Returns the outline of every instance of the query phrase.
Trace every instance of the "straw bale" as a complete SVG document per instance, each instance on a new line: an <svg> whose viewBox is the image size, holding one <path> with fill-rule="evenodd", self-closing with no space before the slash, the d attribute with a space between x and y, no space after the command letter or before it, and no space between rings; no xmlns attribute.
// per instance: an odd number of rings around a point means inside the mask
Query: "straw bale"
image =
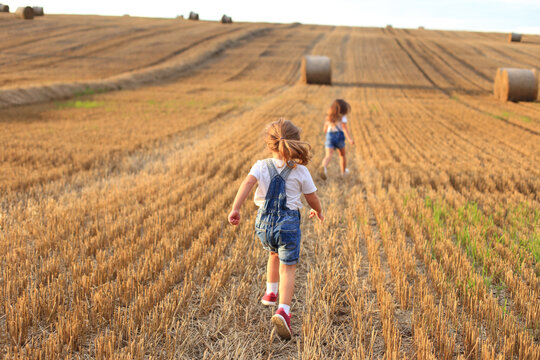
<svg viewBox="0 0 540 360"><path fill-rule="evenodd" d="M199 20L199 15L198 13L194 13L192 10L189 15L189 20Z"/></svg>
<svg viewBox="0 0 540 360"><path fill-rule="evenodd" d="M0 12L4 12L9 13L9 6L4 4L0 4Z"/></svg>
<svg viewBox="0 0 540 360"><path fill-rule="evenodd" d="M16 17L19 18L23 19L27 19L29 20L34 18L34 12L32 8L32 7L27 6L25 7L18 7L15 13Z"/></svg>
<svg viewBox="0 0 540 360"><path fill-rule="evenodd" d="M34 16L44 16L44 12L43 7L34 6L33 8L34 14Z"/></svg>
<svg viewBox="0 0 540 360"><path fill-rule="evenodd" d="M518 33L510 33L508 37L508 41L511 42L521 42L522 35Z"/></svg>
<svg viewBox="0 0 540 360"><path fill-rule="evenodd" d="M232 19L231 17L224 14L221 19L221 23L226 24L232 24Z"/></svg>
<svg viewBox="0 0 540 360"><path fill-rule="evenodd" d="M303 58L301 66L302 81L308 84L331 84L331 61L329 57L323 56L311 55L307 55Z"/></svg>
<svg viewBox="0 0 540 360"><path fill-rule="evenodd" d="M535 69L503 68L498 68L496 74L494 84L494 96L501 101L535 101L538 93L538 84Z"/></svg>

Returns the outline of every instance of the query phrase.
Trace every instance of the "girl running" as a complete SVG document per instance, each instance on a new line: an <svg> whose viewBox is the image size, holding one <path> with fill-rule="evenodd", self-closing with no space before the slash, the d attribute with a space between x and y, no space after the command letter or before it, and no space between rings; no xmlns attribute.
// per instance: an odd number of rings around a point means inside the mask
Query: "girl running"
<svg viewBox="0 0 540 360"><path fill-rule="evenodd" d="M299 260L301 235L300 224L301 195L303 194L311 209L309 218L316 217L323 222L321 203L315 193L317 189L306 166L309 161L309 144L300 141L300 131L291 121L280 119L267 125L265 136L265 142L273 157L256 162L240 186L228 217L230 224L238 225L240 221L240 208L254 185L258 183L254 199L255 203L259 208L255 223L255 232L265 249L269 251L267 266L267 277L266 292L261 300L262 304L269 306L276 305L279 296L279 306L271 320L279 336L289 340L292 336L292 329L290 323L290 308L294 290L295 270Z"/></svg>
<svg viewBox="0 0 540 360"><path fill-rule="evenodd" d="M340 158L341 175L345 175L350 172L346 166L345 147L345 140L347 139L351 145L355 143L349 132L347 125L347 119L346 115L350 113L351 107L344 99L336 99L329 108L324 126L324 131L326 135L325 147L326 151L326 155L319 170L319 174L323 180L327 180L327 166L331 159L334 150L337 150Z"/></svg>

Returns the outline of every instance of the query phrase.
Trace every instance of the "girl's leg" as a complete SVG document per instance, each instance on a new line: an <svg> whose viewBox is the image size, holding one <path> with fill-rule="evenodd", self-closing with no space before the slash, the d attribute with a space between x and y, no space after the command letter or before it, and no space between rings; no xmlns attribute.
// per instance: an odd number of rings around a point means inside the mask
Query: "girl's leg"
<svg viewBox="0 0 540 360"><path fill-rule="evenodd" d="M270 283L275 283L279 282L280 278L280 264L278 254L273 252L270 252L267 265L267 282Z"/></svg>
<svg viewBox="0 0 540 360"><path fill-rule="evenodd" d="M270 252L267 264L267 279L265 295L262 297L261 302L263 305L270 306L276 305L278 290L279 292L279 258L277 253Z"/></svg>
<svg viewBox="0 0 540 360"><path fill-rule="evenodd" d="M326 168L331 159L332 155L334 151L334 149L332 148L325 148L326 152L325 158L324 158L322 162L322 166Z"/></svg>
<svg viewBox="0 0 540 360"><path fill-rule="evenodd" d="M345 173L346 165L345 148L344 146L343 148L339 149L338 150L339 155L340 159L340 163L341 173L343 174Z"/></svg>
<svg viewBox="0 0 540 360"><path fill-rule="evenodd" d="M281 280L279 284L279 307L275 314L272 317L272 323L277 333L281 338L288 339L292 338L292 331L290 323L290 307L294 290L295 273L296 265L297 264L291 265L280 264L279 268L280 278Z"/></svg>
<svg viewBox="0 0 540 360"><path fill-rule="evenodd" d="M295 274L296 264L292 265L279 264L279 276L281 280L279 286L279 304L285 304L290 306L292 301L292 297L294 292Z"/></svg>

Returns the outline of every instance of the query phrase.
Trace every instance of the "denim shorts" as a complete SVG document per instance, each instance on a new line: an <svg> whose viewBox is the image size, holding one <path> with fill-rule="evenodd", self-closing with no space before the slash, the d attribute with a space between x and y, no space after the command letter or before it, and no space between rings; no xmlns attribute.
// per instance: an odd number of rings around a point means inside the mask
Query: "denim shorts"
<svg viewBox="0 0 540 360"><path fill-rule="evenodd" d="M340 149L344 148L345 144L345 136L343 131L339 130L340 131L328 132L326 134L325 148L331 148Z"/></svg>
<svg viewBox="0 0 540 360"><path fill-rule="evenodd" d="M298 263L300 251L301 230L300 229L300 214L298 210L280 210L277 214L273 213L265 213L260 208L255 225L255 233L260 240L264 249L278 254L281 263L288 265L293 265Z"/></svg>

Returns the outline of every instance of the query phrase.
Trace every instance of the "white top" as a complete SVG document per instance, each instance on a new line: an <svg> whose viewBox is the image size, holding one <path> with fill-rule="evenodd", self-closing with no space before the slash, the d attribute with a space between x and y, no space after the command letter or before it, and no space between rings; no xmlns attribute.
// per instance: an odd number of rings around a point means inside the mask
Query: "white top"
<svg viewBox="0 0 540 360"><path fill-rule="evenodd" d="M301 197L302 194L309 194L315 192L317 189L309 171L304 165L298 165L293 169L292 169L285 183L287 200L286 205L289 210L296 210L302 208ZM253 175L258 181L258 186L255 192L254 201L256 205L260 207L264 204L265 198L271 181L269 172L265 160L258 160L250 170L249 175ZM278 173L280 173L284 168L285 164L283 160L271 158L274 164Z"/></svg>
<svg viewBox="0 0 540 360"><path fill-rule="evenodd" d="M342 130L342 125L343 123L347 123L347 117L345 116L343 116L340 123L337 123L334 125L330 123L329 124L328 128L328 132L334 132L340 130Z"/></svg>

